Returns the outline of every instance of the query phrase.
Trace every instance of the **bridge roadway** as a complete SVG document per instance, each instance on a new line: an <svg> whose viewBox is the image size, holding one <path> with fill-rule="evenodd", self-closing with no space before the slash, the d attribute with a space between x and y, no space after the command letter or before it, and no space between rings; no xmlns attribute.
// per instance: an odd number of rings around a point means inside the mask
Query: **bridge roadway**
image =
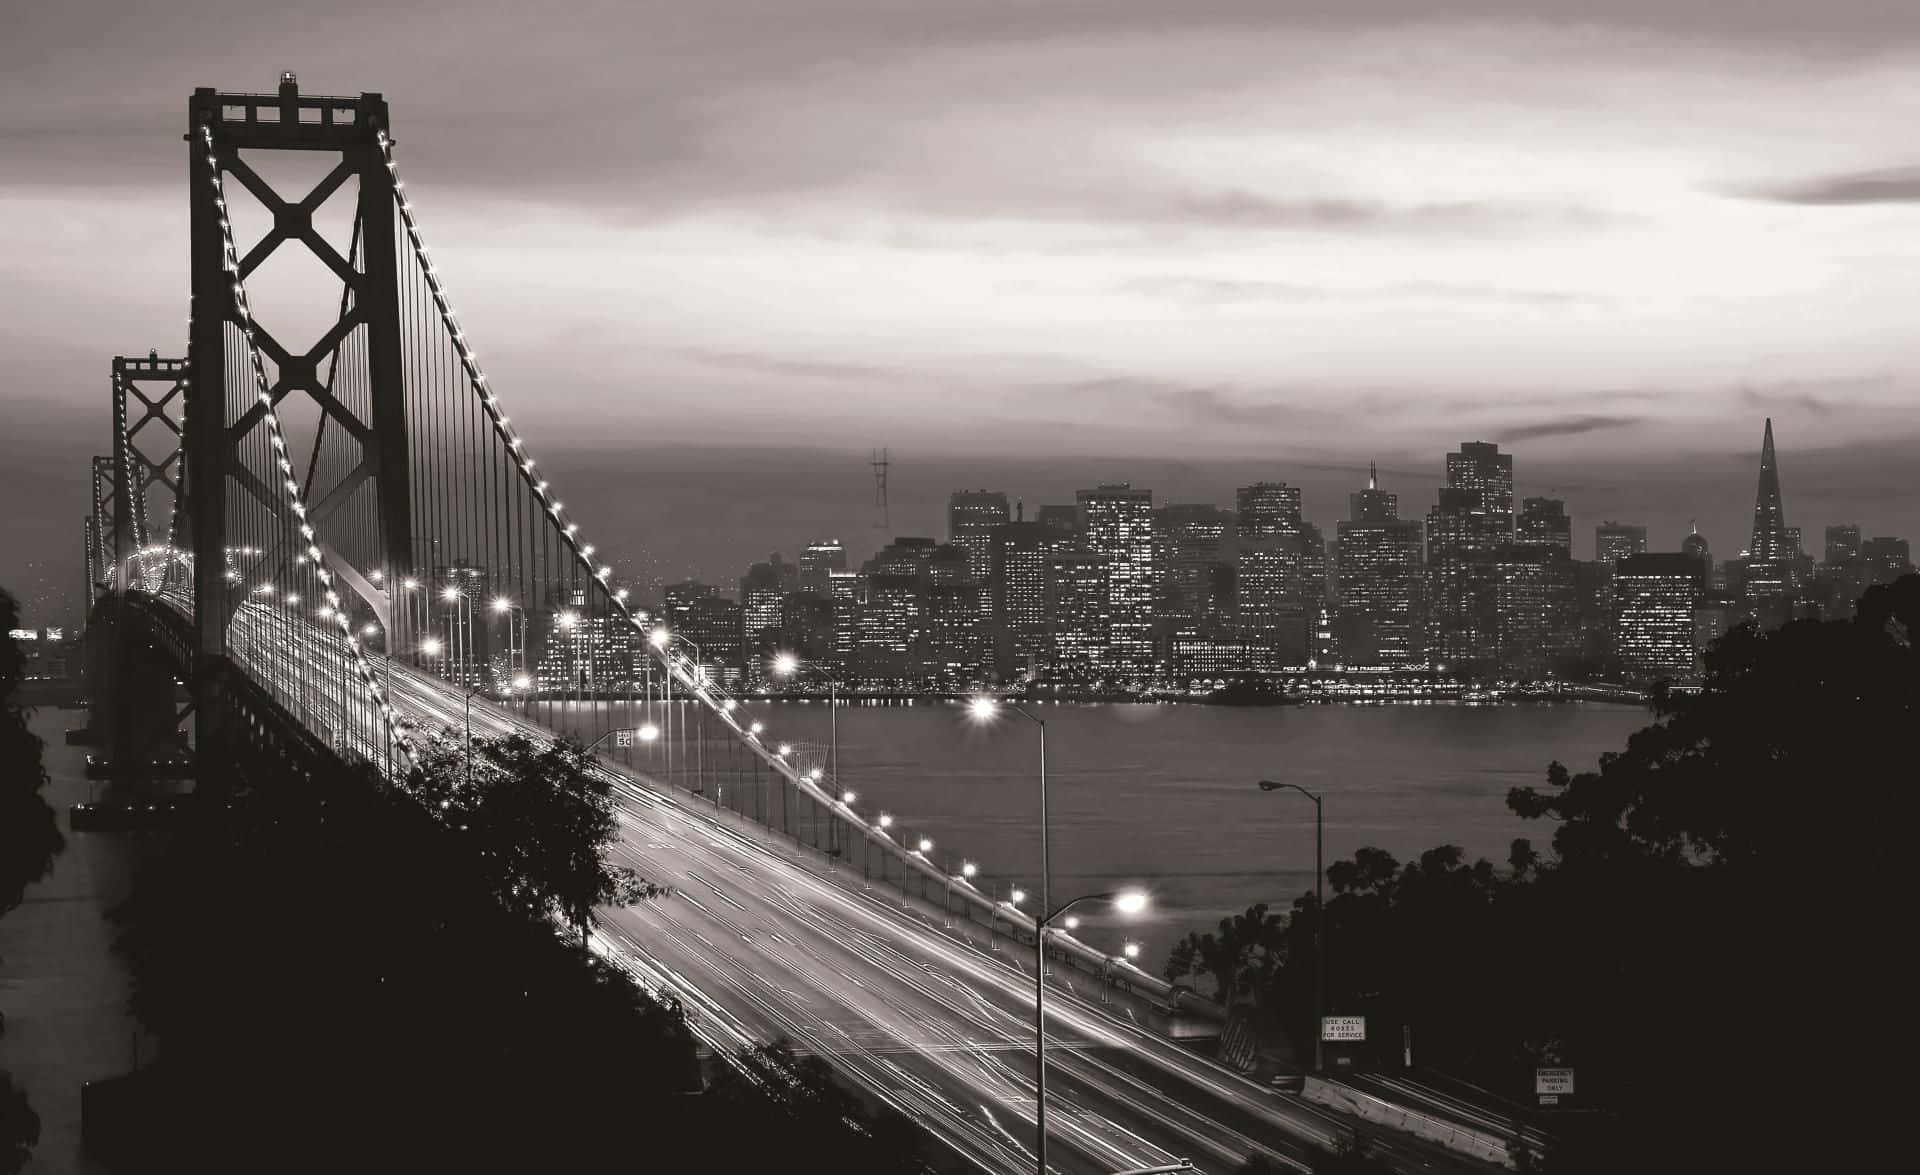
<svg viewBox="0 0 1920 1175"><path fill-rule="evenodd" d="M1011 962L956 938L913 906L806 851L746 828L730 814L678 801L638 774L602 765L616 787L621 834L613 858L654 881L675 887L672 897L604 911L595 946L655 988L677 995L693 1015L696 1031L718 1049L786 1037L798 1051L819 1054L869 1096L898 1107L982 1171L1030 1171L1034 1100L1032 979ZM1124 1020L1055 982L1048 993L1050 1165L1063 1172L1105 1172L1190 1159L1204 1172L1232 1171L1250 1154L1262 1154L1279 1169L1307 1170L1315 1151L1351 1137L1352 1121L1267 1089ZM270 646L252 639L256 609L246 605L235 619L232 640L242 659L301 656L323 671L312 688L331 698L343 651L323 630ZM395 705L421 722L459 729L465 717L460 689L397 664L391 670ZM1369 1132L1376 1152L1402 1171L1484 1171L1488 1168L1416 1139ZM475 697L471 719L476 734L551 737L550 730ZM385 749L361 746L374 759Z"/></svg>

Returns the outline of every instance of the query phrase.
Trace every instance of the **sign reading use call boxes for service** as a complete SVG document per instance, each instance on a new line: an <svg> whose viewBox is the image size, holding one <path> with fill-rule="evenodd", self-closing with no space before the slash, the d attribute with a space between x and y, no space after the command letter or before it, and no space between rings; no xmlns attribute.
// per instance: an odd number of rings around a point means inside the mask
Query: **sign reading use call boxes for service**
<svg viewBox="0 0 1920 1175"><path fill-rule="evenodd" d="M1563 1096L1571 1096L1575 1090L1573 1068L1536 1068L1535 1075L1536 1092L1542 1105L1557 1105Z"/></svg>
<svg viewBox="0 0 1920 1175"><path fill-rule="evenodd" d="M1323 1016L1322 1021L1322 1042L1365 1042L1365 1016Z"/></svg>

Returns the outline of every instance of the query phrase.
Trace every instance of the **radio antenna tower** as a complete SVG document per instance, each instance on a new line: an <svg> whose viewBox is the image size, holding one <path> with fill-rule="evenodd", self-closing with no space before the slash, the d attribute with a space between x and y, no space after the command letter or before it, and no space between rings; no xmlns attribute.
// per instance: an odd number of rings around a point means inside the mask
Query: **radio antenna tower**
<svg viewBox="0 0 1920 1175"><path fill-rule="evenodd" d="M875 526L884 530L890 528L887 482L890 463L888 450L884 447L876 451L871 451L869 464L873 472L875 491L875 504L880 517Z"/></svg>

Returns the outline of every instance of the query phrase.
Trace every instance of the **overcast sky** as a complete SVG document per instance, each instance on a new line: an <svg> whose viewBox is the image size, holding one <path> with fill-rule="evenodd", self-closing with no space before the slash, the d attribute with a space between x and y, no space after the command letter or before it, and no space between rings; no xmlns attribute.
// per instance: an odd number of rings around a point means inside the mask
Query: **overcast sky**
<svg viewBox="0 0 1920 1175"><path fill-rule="evenodd" d="M603 501L608 544L725 580L745 558L834 531L873 533L866 449L893 448L902 528L933 532L946 477L1056 501L1081 477L1138 471L1166 497L1221 497L1252 474L1304 483L1309 515L1330 528L1369 458L1403 474L1403 513L1424 513L1445 451L1470 438L1514 448L1522 490L1566 495L1585 549L1602 515L1648 521L1669 547L1695 515L1723 555L1743 545L1762 417L1776 419L1790 520L1809 531L1843 518L1919 538L1920 146L1920 6L1898 0L1328 0L940 0L703 0L699 4L306 4L274 16L253 1L181 0L164 7L68 0L11 9L0 51L0 333L8 398L0 487L9 497L0 583L19 575L23 556L77 558L87 456L104 450L110 356L182 349L187 284L184 101L195 85L265 91L289 67L309 93L384 92L392 104L401 162L456 304L504 400L576 500ZM730 528L695 522L724 508Z"/></svg>

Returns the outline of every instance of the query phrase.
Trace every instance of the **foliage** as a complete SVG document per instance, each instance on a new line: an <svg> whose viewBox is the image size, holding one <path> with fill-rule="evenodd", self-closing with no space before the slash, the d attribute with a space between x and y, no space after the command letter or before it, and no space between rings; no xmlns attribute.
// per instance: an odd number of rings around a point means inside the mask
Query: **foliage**
<svg viewBox="0 0 1920 1175"><path fill-rule="evenodd" d="M14 696L24 675L23 657L15 641L0 642L0 918L21 904L28 886L47 876L65 843L54 811L41 794L48 778L42 760L42 741L28 728L27 713ZM39 1138L40 1122L23 1091L14 1087L10 1073L0 1069L0 1175L8 1175L23 1168ZM0 588L0 630L20 627L17 601Z"/></svg>
<svg viewBox="0 0 1920 1175"><path fill-rule="evenodd" d="M27 713L14 696L24 674L23 658L16 643L10 639L0 642L0 916L19 905L28 886L46 876L65 843L54 812L40 793L47 781L40 739L28 728ZM0 627L9 630L19 627L18 605L11 595L0 589Z"/></svg>
<svg viewBox="0 0 1920 1175"><path fill-rule="evenodd" d="M153 1170L557 1170L646 1167L751 1170L797 1153L875 1155L860 1171L910 1171L897 1157L915 1134L904 1122L854 1113L815 1063L785 1064L783 1082L768 1087L727 1077L701 1095L694 1038L678 1006L649 1000L619 971L559 937L542 909L497 901L495 866L475 838L371 779L348 777L306 794L255 790L227 805L198 808L116 914L133 977L135 1014L161 1041L160 1060L143 1072L146 1130L126 1141ZM806 1125L806 1152L789 1148L796 1116Z"/></svg>
<svg viewBox="0 0 1920 1175"><path fill-rule="evenodd" d="M595 905L625 905L666 894L665 889L638 877L629 869L607 866L604 854L618 832L610 784L605 776L590 769L591 757L567 739L540 746L523 735L473 740L471 756L461 753L459 732L450 732L430 744L405 786L429 814L464 837L486 865L489 888L500 902L527 916L561 918L582 930L592 924Z"/></svg>
<svg viewBox="0 0 1920 1175"><path fill-rule="evenodd" d="M1278 961L1286 920L1282 915L1268 914L1266 904L1257 904L1246 911L1220 921L1218 932L1190 933L1171 949L1165 972L1170 983L1194 974L1212 978L1219 1003L1231 1007L1243 992L1255 990L1269 981Z"/></svg>
<svg viewBox="0 0 1920 1175"><path fill-rule="evenodd" d="M10 1074L0 1069L0 1175L14 1175L23 1169L39 1139L42 1125L23 1091L15 1087Z"/></svg>
<svg viewBox="0 0 1920 1175"><path fill-rule="evenodd" d="M1518 815L1554 823L1550 854L1516 840L1503 868L1443 845L1406 864L1372 847L1328 868L1328 1010L1369 1016L1369 1036L1394 1042L1410 1026L1417 1061L1530 1101L1534 1065L1573 1065L1584 1113L1549 1115L1548 1172L1867 1168L1859 1134L1834 1123L1892 1119L1908 1082L1899 1068L1912 1047L1906 846L1915 811L1913 730L1920 729L1920 576L1868 591L1852 621L1799 620L1772 632L1738 628L1710 649L1702 693L1661 697L1654 722L1585 773L1550 765L1545 788L1515 788L1507 802ZM1271 980L1251 993L1287 1023L1301 1046L1312 1041L1313 897L1296 899L1276 944L1246 945L1241 967L1272 960ZM1204 956L1197 941L1183 961L1219 973L1235 962Z"/></svg>

